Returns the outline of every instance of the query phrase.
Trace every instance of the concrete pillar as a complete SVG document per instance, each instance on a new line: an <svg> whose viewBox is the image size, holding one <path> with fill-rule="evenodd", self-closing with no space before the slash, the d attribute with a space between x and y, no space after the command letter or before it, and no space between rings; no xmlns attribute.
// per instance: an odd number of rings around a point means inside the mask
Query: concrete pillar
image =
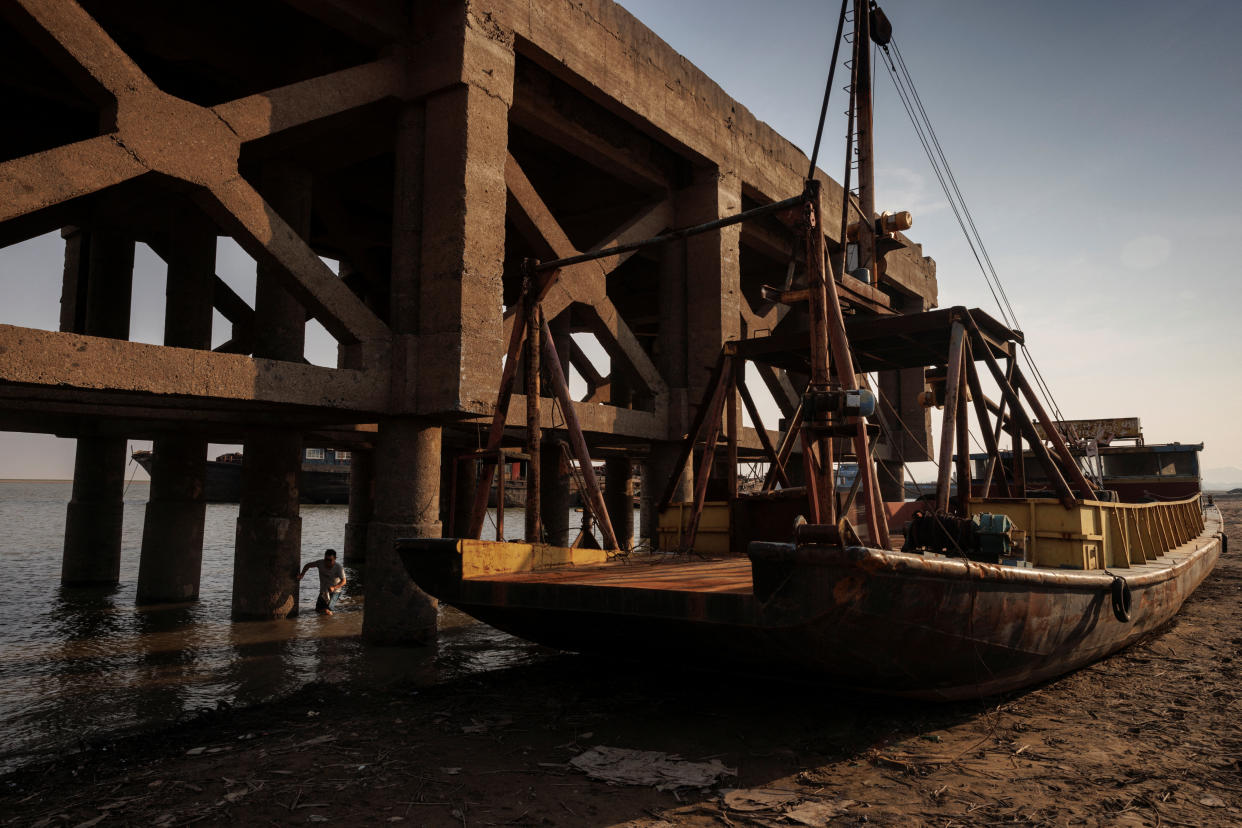
<svg viewBox="0 0 1242 828"><path fill-rule="evenodd" d="M511 35L475 24L465 4L435 4L424 12L439 11L440 19L428 23L461 51L461 82L426 97L425 106L411 105L399 129L396 181L416 204L403 205L400 193L394 217L392 327L395 333L416 335L420 356L417 376L407 377L405 395L417 399L415 413L431 415L477 407L479 400L494 401L503 347L501 318L502 284L499 264L504 258L504 227L507 204L505 170L508 153L508 114L513 95L514 54ZM396 221L404 206L409 220Z"/></svg>
<svg viewBox="0 0 1242 828"><path fill-rule="evenodd" d="M442 511L448 522L441 527L447 536L460 537L467 532L474 493L477 483L478 462L457 462L458 455L466 453L469 447L461 445L449 445L444 442L442 460L442 492L450 492L442 498L451 502L442 504ZM454 511L450 514L446 511L450 504Z"/></svg>
<svg viewBox="0 0 1242 828"><path fill-rule="evenodd" d="M628 457L619 457L613 456L605 459L604 466L606 481L604 495L607 512L619 545L624 549L632 548L634 538L633 523L633 501L632 464Z"/></svg>
<svg viewBox="0 0 1242 828"><path fill-rule="evenodd" d="M61 578L66 585L113 585L119 581L124 487L127 445L124 437L82 436L77 441L73 491L67 511ZM121 339L128 339L135 241L129 235L110 228L99 228L67 238L64 300L72 302L70 311L62 305L62 329L67 323L90 335Z"/></svg>
<svg viewBox="0 0 1242 828"><path fill-rule="evenodd" d="M205 512L206 440L198 437L178 435L154 439L150 497L145 513L136 600L138 604L167 603L197 600L199 592ZM196 215L186 215L178 222L165 252L168 259L164 345L205 350L211 348L212 298L215 265L216 229Z"/></svg>
<svg viewBox="0 0 1242 828"><path fill-rule="evenodd" d="M374 518L368 529L367 582L363 635L368 642L387 644L426 643L434 639L437 628L437 602L416 587L396 554L395 540L405 537L440 537L439 501L441 448L441 428L410 418L395 418L381 422L376 444Z"/></svg>
<svg viewBox="0 0 1242 828"><path fill-rule="evenodd" d="M568 546L570 539L570 469L568 460L560 442L552 441L545 444L542 450L541 465L541 484L542 520L544 532L548 543L555 546Z"/></svg>
<svg viewBox="0 0 1242 828"><path fill-rule="evenodd" d="M877 460L876 465L878 482L882 499L887 502L902 502L905 498L905 477L904 464L899 460Z"/></svg>
<svg viewBox="0 0 1242 828"><path fill-rule="evenodd" d="M740 305L741 301L739 259L740 225L734 225L718 232L699 235L686 240L686 323L685 360L690 406L698 406L723 343L740 335ZM678 226L698 224L737 213L741 208L741 183L736 174L714 168L700 168L695 171L693 183L676 194L676 213Z"/></svg>
<svg viewBox="0 0 1242 828"><path fill-rule="evenodd" d="M343 562L352 567L366 562L368 526L373 514L374 472L374 456L371 451L354 450L351 455L349 508L345 531Z"/></svg>
<svg viewBox="0 0 1242 828"><path fill-rule="evenodd" d="M232 614L236 620L286 617L297 613L298 583L296 579L301 557L301 527L298 480L303 450L301 433L282 431L264 431L244 440L241 502L237 524L234 570ZM300 303L285 289L279 275L263 264L257 270L255 308L255 357L299 362L303 358L306 312ZM311 178L305 171L271 164L263 171L261 187L265 200L302 237L310 236Z"/></svg>
<svg viewBox="0 0 1242 828"><path fill-rule="evenodd" d="M79 437L77 443L72 497L67 510L65 538L61 577L66 586L98 586L115 585L119 580L126 454L125 438L103 437Z"/></svg>
<svg viewBox="0 0 1242 828"><path fill-rule="evenodd" d="M301 563L301 519L299 514L298 463L302 450L302 439L299 433L274 430L246 439L243 458L241 499L237 522L233 579L232 616L235 620L254 620L282 618L297 614L298 583L296 579Z"/></svg>
<svg viewBox="0 0 1242 828"><path fill-rule="evenodd" d="M642 494L640 502L640 533L643 538L651 541L654 547L658 541L659 501L673 473L673 467L681 449L681 443L662 441L652 443L649 455L641 466L642 480ZM692 464L687 462L678 478L678 482L673 494L673 502L687 502L693 500L693 477Z"/></svg>
<svg viewBox="0 0 1242 828"><path fill-rule="evenodd" d="M905 497L904 482L904 463L923 462L933 458L930 410L921 405L919 398L926 384L922 367L897 371L883 371L878 374L878 389L880 394L879 417L889 439L877 446L878 479L882 498L887 501L903 501Z"/></svg>
<svg viewBox="0 0 1242 828"><path fill-rule="evenodd" d="M165 437L154 441L150 499L145 512L136 600L138 604L172 603L197 600L199 592L206 504L204 498L206 459L206 441L191 437Z"/></svg>

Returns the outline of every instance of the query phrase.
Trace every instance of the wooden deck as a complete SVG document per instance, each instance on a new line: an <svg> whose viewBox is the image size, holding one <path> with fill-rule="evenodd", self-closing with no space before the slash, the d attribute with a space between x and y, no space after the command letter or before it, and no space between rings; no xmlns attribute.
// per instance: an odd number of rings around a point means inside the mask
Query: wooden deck
<svg viewBox="0 0 1242 828"><path fill-rule="evenodd" d="M671 560L665 555L643 555L592 566L563 567L536 571L482 576L464 580L498 583L540 584L642 590L656 590L707 593L727 593L748 595L753 592L751 563L747 557L727 558L713 560L685 559Z"/></svg>

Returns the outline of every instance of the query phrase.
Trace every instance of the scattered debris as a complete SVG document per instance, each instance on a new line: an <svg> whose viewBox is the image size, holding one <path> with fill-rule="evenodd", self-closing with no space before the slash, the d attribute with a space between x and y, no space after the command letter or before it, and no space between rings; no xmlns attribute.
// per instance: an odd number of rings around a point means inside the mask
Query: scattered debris
<svg viewBox="0 0 1242 828"><path fill-rule="evenodd" d="M785 811L783 815L786 819L802 825L819 827L827 824L829 820L842 815L846 813L849 807L855 804L854 800L845 799L834 801L807 801Z"/></svg>
<svg viewBox="0 0 1242 828"><path fill-rule="evenodd" d="M731 810L741 812L770 811L795 802L799 799L799 792L793 791L765 788L737 789L723 792L721 798L724 805Z"/></svg>
<svg viewBox="0 0 1242 828"><path fill-rule="evenodd" d="M595 746L570 760L569 764L585 773L591 778L616 784L653 786L658 790L665 791L683 788L703 788L712 786L722 778L736 776L737 770L727 767L718 758L707 762L689 762L677 756L655 751L644 751L606 746Z"/></svg>

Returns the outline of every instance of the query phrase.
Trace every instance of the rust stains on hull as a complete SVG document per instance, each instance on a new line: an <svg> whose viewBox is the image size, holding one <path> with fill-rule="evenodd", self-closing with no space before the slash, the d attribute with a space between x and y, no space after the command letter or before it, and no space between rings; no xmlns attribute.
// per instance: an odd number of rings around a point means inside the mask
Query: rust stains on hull
<svg viewBox="0 0 1242 828"><path fill-rule="evenodd" d="M403 541L399 547L408 572L422 588L487 623L524 638L567 650L647 660L664 659L726 669L824 676L835 683L886 694L941 700L981 697L1024 687L1084 666L1150 633L1170 618L1212 569L1223 545L1220 513L1209 509L1203 533L1151 563L1133 567L1120 574L1133 597L1129 622L1117 620L1111 602L1113 574L1018 568L872 549L783 544L753 544L749 558L653 565L619 561L596 565L462 578L459 545L451 540Z"/></svg>

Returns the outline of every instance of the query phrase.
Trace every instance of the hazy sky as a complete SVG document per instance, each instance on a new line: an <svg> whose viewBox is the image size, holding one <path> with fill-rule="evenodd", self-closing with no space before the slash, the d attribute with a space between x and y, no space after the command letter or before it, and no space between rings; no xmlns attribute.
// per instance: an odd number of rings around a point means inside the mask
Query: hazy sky
<svg viewBox="0 0 1242 828"><path fill-rule="evenodd" d="M1242 406L1242 334L1235 314L1242 296L1234 246L1242 196L1238 142L1242 135L1242 60L1233 41L1242 29L1242 4L1231 2L1028 2L1024 0L894 0L883 7L1034 354L1066 417L1140 416L1148 441L1204 442L1203 468L1242 466L1242 436L1233 424ZM813 138L838 3L773 0L763 3L722 0L630 0L622 4L776 130L807 150ZM884 70L876 65L877 207L912 210L916 223L910 234L938 264L941 303L996 309ZM0 251L0 322L53 329L57 328L61 241L53 235ZM72 441L0 433L0 477L71 476ZM154 255L142 248L136 275L133 338L156 343L162 334L162 269ZM844 95L835 89L821 164L835 179L841 175ZM252 263L226 239L221 241L219 270L247 299L253 295ZM335 360L330 340L312 333L309 358L325 364Z"/></svg>
<svg viewBox="0 0 1242 828"><path fill-rule="evenodd" d="M1203 467L1242 466L1242 335L1240 270L1235 246L1242 212L1242 58L1235 41L1242 28L1242 4L1234 2L1060 2L1016 0L891 0L882 6L1036 359L1066 417L1140 416L1148 441L1204 442ZM811 146L839 3L628 0L622 4L753 112L806 151ZM959 304L997 310L884 69L876 67L877 209L911 209L916 222L909 234L937 261L941 306ZM844 97L837 89L820 165L839 181L843 167Z"/></svg>

